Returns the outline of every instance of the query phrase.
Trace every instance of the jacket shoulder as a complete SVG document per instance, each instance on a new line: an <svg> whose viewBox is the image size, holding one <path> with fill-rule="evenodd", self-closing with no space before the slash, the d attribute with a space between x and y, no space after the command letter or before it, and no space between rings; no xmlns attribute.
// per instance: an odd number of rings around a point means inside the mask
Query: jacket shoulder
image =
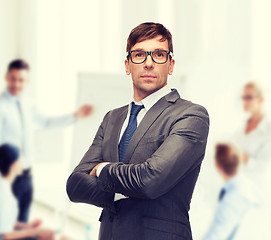
<svg viewBox="0 0 271 240"><path fill-rule="evenodd" d="M110 116L109 117L116 114L119 114L124 111L128 109L128 104L126 105L121 107L115 108L109 111L109 113L108 111L106 115Z"/></svg>
<svg viewBox="0 0 271 240"><path fill-rule="evenodd" d="M209 118L209 114L207 110L204 106L201 105L185 99L180 98L175 102L174 106L175 104L174 108L178 109L180 111L184 114L193 114L198 115L198 114L202 115L202 114Z"/></svg>

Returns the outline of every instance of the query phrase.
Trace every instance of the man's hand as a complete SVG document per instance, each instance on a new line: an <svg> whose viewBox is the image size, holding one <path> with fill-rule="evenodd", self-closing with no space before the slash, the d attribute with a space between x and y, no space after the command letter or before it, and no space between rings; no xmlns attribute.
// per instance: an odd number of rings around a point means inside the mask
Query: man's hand
<svg viewBox="0 0 271 240"><path fill-rule="evenodd" d="M74 113L74 117L78 119L87 117L91 115L93 111L93 106L89 105L86 105L88 104L82 106Z"/></svg>
<svg viewBox="0 0 271 240"><path fill-rule="evenodd" d="M38 219L35 220L29 223L19 222L16 223L15 228L17 230L22 230L33 229L37 228L42 224L42 220Z"/></svg>
<svg viewBox="0 0 271 240"><path fill-rule="evenodd" d="M248 164L249 158L250 157L246 154L244 154L243 157L243 162L244 164Z"/></svg>
<svg viewBox="0 0 271 240"><path fill-rule="evenodd" d="M100 163L96 165L92 170L89 175L96 176L97 176L97 168L103 163Z"/></svg>
<svg viewBox="0 0 271 240"><path fill-rule="evenodd" d="M30 223L31 228L37 228L42 224L42 220L38 219L35 220Z"/></svg>

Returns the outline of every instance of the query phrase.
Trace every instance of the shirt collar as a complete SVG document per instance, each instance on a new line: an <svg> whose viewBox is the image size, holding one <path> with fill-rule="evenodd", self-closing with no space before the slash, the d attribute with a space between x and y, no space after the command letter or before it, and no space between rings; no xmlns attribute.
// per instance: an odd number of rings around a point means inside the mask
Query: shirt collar
<svg viewBox="0 0 271 240"><path fill-rule="evenodd" d="M241 189L237 190L241 193L246 195L245 196L249 201L250 199L251 203L258 205L262 203L261 195L254 184L243 174L245 173L240 172L235 176L226 182L223 188L224 189L226 194L232 191L233 189L238 188L237 186L242 182L243 182L239 187L241 187ZM243 184L247 184L245 185L250 187L245 189L241 186L243 186Z"/></svg>
<svg viewBox="0 0 271 240"><path fill-rule="evenodd" d="M163 87L155 92L149 95L140 101L138 102L137 103L134 99L132 100L135 104L140 105L144 105L144 106L147 112L159 99L160 99L166 95L171 92L171 89L168 85L168 84Z"/></svg>
<svg viewBox="0 0 271 240"><path fill-rule="evenodd" d="M238 181L238 180L240 177L240 173L238 174L227 181L226 182L223 188L227 191L226 192L230 190L235 186Z"/></svg>
<svg viewBox="0 0 271 240"><path fill-rule="evenodd" d="M271 126L271 122L269 117L265 114L263 118L258 125L251 133L254 132L252 133L256 132L260 132L264 133L270 131ZM246 119L244 126L243 131L245 134L248 119Z"/></svg>
<svg viewBox="0 0 271 240"><path fill-rule="evenodd" d="M22 96L22 94L19 96L14 96L10 93L8 89L7 88L4 92L5 97L11 100L11 101L15 101L15 102L20 100Z"/></svg>
<svg viewBox="0 0 271 240"><path fill-rule="evenodd" d="M263 132L269 131L269 123L270 121L267 116L264 116L262 120L260 122L257 128L259 128L257 129Z"/></svg>

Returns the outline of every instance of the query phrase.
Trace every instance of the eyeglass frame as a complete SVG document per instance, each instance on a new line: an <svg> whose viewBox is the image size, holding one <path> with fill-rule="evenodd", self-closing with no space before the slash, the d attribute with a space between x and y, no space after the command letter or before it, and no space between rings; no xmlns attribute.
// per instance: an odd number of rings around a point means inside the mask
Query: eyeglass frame
<svg viewBox="0 0 271 240"><path fill-rule="evenodd" d="M165 64L168 60L169 55L171 59L172 59L174 55L173 54L171 51L157 49L157 50L152 51L136 50L131 50L126 53L128 53L127 58L128 59L130 57L132 63L137 64L141 64L145 62L148 56L149 55L150 55L153 62L157 64ZM153 58L152 54L158 51L162 51L167 53L167 57L165 61L166 62L160 63L156 62ZM138 63L134 62L132 59L131 54L132 52L136 52L137 51L145 52L146 53L146 57L145 58L142 62Z"/></svg>
<svg viewBox="0 0 271 240"><path fill-rule="evenodd" d="M246 95L242 96L241 95L241 99L244 101L250 101L254 99L258 98L261 96L258 94L254 95L248 95L244 96Z"/></svg>

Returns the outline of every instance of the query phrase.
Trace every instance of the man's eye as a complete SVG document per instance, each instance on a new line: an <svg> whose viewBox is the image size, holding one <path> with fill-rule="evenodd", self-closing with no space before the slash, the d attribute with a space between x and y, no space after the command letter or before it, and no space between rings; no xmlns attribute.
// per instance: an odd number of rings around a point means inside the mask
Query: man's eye
<svg viewBox="0 0 271 240"><path fill-rule="evenodd" d="M163 58L165 55L165 53L163 52L157 52L156 51L155 56L159 58Z"/></svg>
<svg viewBox="0 0 271 240"><path fill-rule="evenodd" d="M137 53L136 52L135 57L143 57L143 54L141 53Z"/></svg>

